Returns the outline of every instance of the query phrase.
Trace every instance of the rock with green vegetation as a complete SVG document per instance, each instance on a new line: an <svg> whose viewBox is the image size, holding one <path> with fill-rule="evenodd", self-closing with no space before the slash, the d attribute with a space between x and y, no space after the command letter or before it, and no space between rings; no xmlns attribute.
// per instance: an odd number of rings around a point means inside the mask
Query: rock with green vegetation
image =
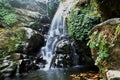
<svg viewBox="0 0 120 80"><path fill-rule="evenodd" d="M0 38L0 51L1 55L0 53L0 58L4 57L8 55L16 52L23 53L32 53L32 51L34 55L37 50L38 52L38 48L39 50L44 44L44 38L40 33L36 31L31 29L32 28L24 28L26 27L18 28L14 27L11 29L7 29L1 28L0 31L0 35L1 33Z"/></svg>
<svg viewBox="0 0 120 80"><path fill-rule="evenodd" d="M108 0L110 1L106 0L93 0L95 1L97 5L96 4L99 14L100 12L100 14L102 18L102 20L107 20L107 19L120 17L120 4L119 6L120 1Z"/></svg>
<svg viewBox="0 0 120 80"><path fill-rule="evenodd" d="M15 26L20 27L28 27L39 31L44 34L46 34L43 32L47 32L49 28L50 25L46 25L46 24L50 24L51 21L58 6L59 2L59 0L50 0L47 2L44 0L45 1L37 0L14 0L16 1L12 0L0 0L0 23L1 27L10 28ZM47 23L45 22L44 24L43 20L45 21L47 21ZM45 15L46 17L43 19L43 18Z"/></svg>
<svg viewBox="0 0 120 80"><path fill-rule="evenodd" d="M0 58L7 56L7 55L17 51L19 49L20 49L22 42L23 41L25 40L24 36L24 32L23 31L19 29L13 28L9 30L7 29L1 28L0 31L0 35L1 33L0 38L0 51L1 55L0 53Z"/></svg>
<svg viewBox="0 0 120 80"><path fill-rule="evenodd" d="M16 24L18 20L18 16L19 15L15 14L15 12L11 11L8 9L0 9L0 23L4 26L2 27L9 28L10 28L15 25L15 22Z"/></svg>
<svg viewBox="0 0 120 80"><path fill-rule="evenodd" d="M100 23L100 18L98 14L96 12L96 8L95 8L90 0L79 0L79 1L73 9L71 10L67 19L67 23L68 33L70 36L74 38L76 45L76 51L79 56L79 64L92 64L93 66L94 61L92 60L90 50L88 46L87 47L88 38L87 33L90 32L88 31L92 29L93 26L99 23Z"/></svg>
<svg viewBox="0 0 120 80"><path fill-rule="evenodd" d="M88 37L86 37L88 32L92 27L100 22L100 17L99 17L94 9L90 4L89 2L89 5L86 1L86 4L84 1L84 6L82 6L78 4L77 3L77 7L76 7L72 10L71 11L67 20L68 31L69 35L73 37L77 40L82 40L86 38Z"/></svg>
<svg viewBox="0 0 120 80"><path fill-rule="evenodd" d="M19 66L20 54L18 53L14 53L11 55L6 56L3 60L2 58L2 62L1 60L2 64L0 64L0 72L2 76L3 74L3 77L11 77L16 75L17 69L18 64ZM0 77L0 79L1 79L1 78Z"/></svg>
<svg viewBox="0 0 120 80"><path fill-rule="evenodd" d="M90 39L88 43L91 49L92 56L95 61L95 64L98 65L101 71L104 72L107 67L108 69L111 68L115 70L120 70L120 60L119 62L120 58L120 53L119 55L120 51L119 49L120 47L120 18L112 18L114 19L110 19L104 22L99 24L92 28L90 32L89 33Z"/></svg>
<svg viewBox="0 0 120 80"><path fill-rule="evenodd" d="M22 27L21 26L21 31L22 29L25 33L26 42L23 44L25 44L24 47L25 45L24 49L24 53L26 53L28 55L34 55L32 56L38 55L34 53L40 52L39 51L41 48L45 43L44 36L42 35L37 31L30 28Z"/></svg>

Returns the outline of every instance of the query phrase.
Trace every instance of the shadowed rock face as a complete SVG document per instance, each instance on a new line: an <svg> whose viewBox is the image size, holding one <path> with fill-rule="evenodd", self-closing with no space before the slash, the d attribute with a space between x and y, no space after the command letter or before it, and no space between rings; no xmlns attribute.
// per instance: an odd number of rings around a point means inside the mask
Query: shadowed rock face
<svg viewBox="0 0 120 80"><path fill-rule="evenodd" d="M34 34L36 35L31 36L30 40L29 40L27 48L26 48L28 56L29 55L37 55L34 53L39 52L40 48L44 45L44 37L43 36L39 34Z"/></svg>
<svg viewBox="0 0 120 80"><path fill-rule="evenodd" d="M120 17L120 4L119 6L120 1L108 0L110 1L104 0L95 0L95 1L97 4L98 10L100 13L103 20L106 20L112 18Z"/></svg>
<svg viewBox="0 0 120 80"><path fill-rule="evenodd" d="M71 54L72 52L71 42L67 40L64 40L64 39L60 41L56 44L56 53L59 54L59 53L64 54Z"/></svg>

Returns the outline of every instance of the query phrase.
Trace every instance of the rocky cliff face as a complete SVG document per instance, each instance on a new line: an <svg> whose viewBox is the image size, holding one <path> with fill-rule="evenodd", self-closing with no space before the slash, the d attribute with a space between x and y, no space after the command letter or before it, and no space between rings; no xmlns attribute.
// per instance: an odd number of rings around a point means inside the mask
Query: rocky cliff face
<svg viewBox="0 0 120 80"><path fill-rule="evenodd" d="M0 15L3 19L4 17L5 19L4 21L3 22L1 18L1 22L0 20L1 27L6 27L6 26L6 23L11 20L11 21L12 22L13 21L13 23L11 24L13 25L9 24L7 26L8 26L12 27L10 26L24 27L27 26L25 27L29 27L38 31L39 31L44 34L45 31L47 33L48 30L50 25L48 24L50 24L54 14L58 6L60 0L48 0L50 1L44 0L0 0L0 7L1 12L0 14L2 15ZM14 16L10 17L12 16L8 14L13 13L18 17L12 17ZM11 19L12 18L13 18L12 20ZM5 21L6 19L7 21ZM15 20L14 22L13 20Z"/></svg>

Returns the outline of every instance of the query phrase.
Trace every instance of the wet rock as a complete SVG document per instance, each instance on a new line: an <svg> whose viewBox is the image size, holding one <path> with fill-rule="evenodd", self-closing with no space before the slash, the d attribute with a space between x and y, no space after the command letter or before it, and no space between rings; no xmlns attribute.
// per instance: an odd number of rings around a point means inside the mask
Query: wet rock
<svg viewBox="0 0 120 80"><path fill-rule="evenodd" d="M10 55L5 57L5 60L16 61L17 62L20 58L21 54L19 53L14 53Z"/></svg>
<svg viewBox="0 0 120 80"><path fill-rule="evenodd" d="M26 46L25 44L26 48L25 46L24 50L27 55L31 55L35 56L38 55L34 53L40 52L39 51L40 49L44 44L45 43L44 38L40 33L36 31L31 29L31 28L22 27L21 29L25 31L25 34L28 41L27 42L26 44L25 42Z"/></svg>
<svg viewBox="0 0 120 80"><path fill-rule="evenodd" d="M18 63L19 65L20 54L18 53L14 53L11 55L9 55L4 58L2 59L4 60L1 60L0 68L0 72L3 76L4 77L11 77L16 75L17 67Z"/></svg>
<svg viewBox="0 0 120 80"><path fill-rule="evenodd" d="M0 71L4 77L8 77L15 76L17 67L17 63L15 63L11 61L4 61L4 63L0 66L5 66L1 68ZM6 63L6 67L5 65Z"/></svg>
<svg viewBox="0 0 120 80"><path fill-rule="evenodd" d="M0 71L0 80L4 80L4 76Z"/></svg>
<svg viewBox="0 0 120 80"><path fill-rule="evenodd" d="M71 55L63 54L65 55L59 54L56 60L56 64L55 62L56 67L61 68L68 68L72 66L73 66L73 62L71 57L69 56Z"/></svg>
<svg viewBox="0 0 120 80"><path fill-rule="evenodd" d="M56 68L68 68L73 66L73 61L70 55L68 54L54 54L51 61L49 68L53 67Z"/></svg>
<svg viewBox="0 0 120 80"><path fill-rule="evenodd" d="M49 23L50 21L48 17L46 16L41 16L40 19L41 23Z"/></svg>
<svg viewBox="0 0 120 80"><path fill-rule="evenodd" d="M42 35L47 35L48 31L49 31L50 25L48 22L47 24L45 23L40 25L42 26L40 27L39 28L40 33L44 34Z"/></svg>
<svg viewBox="0 0 120 80"><path fill-rule="evenodd" d="M0 70L1 70L8 67L10 65L8 63L4 63L0 65Z"/></svg>
<svg viewBox="0 0 120 80"><path fill-rule="evenodd" d="M33 53L39 52L40 48L44 45L44 37L39 34L34 34L36 35L33 35L30 39L28 43L27 52L28 54L33 55L35 54Z"/></svg>
<svg viewBox="0 0 120 80"><path fill-rule="evenodd" d="M37 59L31 59L33 60L29 59L22 59L20 64L19 65L19 72L20 74L24 74L30 72L30 71L40 69L40 64L38 63L37 65L36 60Z"/></svg>
<svg viewBox="0 0 120 80"><path fill-rule="evenodd" d="M71 45L70 41L64 39L60 41L56 44L56 46L55 50L57 54L61 54L59 53L64 54L70 54L71 52Z"/></svg>

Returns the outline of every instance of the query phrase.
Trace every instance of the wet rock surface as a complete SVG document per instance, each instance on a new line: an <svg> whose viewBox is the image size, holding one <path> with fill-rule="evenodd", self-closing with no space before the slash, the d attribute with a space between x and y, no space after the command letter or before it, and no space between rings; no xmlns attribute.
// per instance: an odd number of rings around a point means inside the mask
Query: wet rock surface
<svg viewBox="0 0 120 80"><path fill-rule="evenodd" d="M2 78L9 77L13 77L17 75L17 74L21 74L19 75L23 76L27 73L31 71L41 69L39 68L43 68L46 66L43 66L47 63L46 62L42 57L42 56L37 57L29 56L28 56L24 54L19 53L15 53L15 54L10 55L1 60L2 65L1 63L0 66L0 75L1 73L0 80Z"/></svg>
<svg viewBox="0 0 120 80"><path fill-rule="evenodd" d="M14 31L13 32L18 33L19 30L21 30L20 35L23 31L24 35L24 39L22 39L21 48L18 49L14 51L13 48L11 52L10 51L10 56L9 54L5 54L7 55L3 58L0 58L0 79L7 77L12 77L16 75L18 72L20 75L24 75L29 72L33 70L38 70L36 69L44 68L44 66L46 63L46 62L41 55L38 54L39 50L44 44L44 37L38 32L30 28L23 27L18 29L13 29ZM6 44L5 39L10 39L8 38L14 37L13 36L12 31L8 31L4 29L1 29L1 35L2 33L1 37L0 35L1 39L0 41L4 44ZM4 47L0 46L2 47L0 48L4 50ZM15 44L11 45L11 46L15 46L13 45ZM14 53L17 52L19 53Z"/></svg>

